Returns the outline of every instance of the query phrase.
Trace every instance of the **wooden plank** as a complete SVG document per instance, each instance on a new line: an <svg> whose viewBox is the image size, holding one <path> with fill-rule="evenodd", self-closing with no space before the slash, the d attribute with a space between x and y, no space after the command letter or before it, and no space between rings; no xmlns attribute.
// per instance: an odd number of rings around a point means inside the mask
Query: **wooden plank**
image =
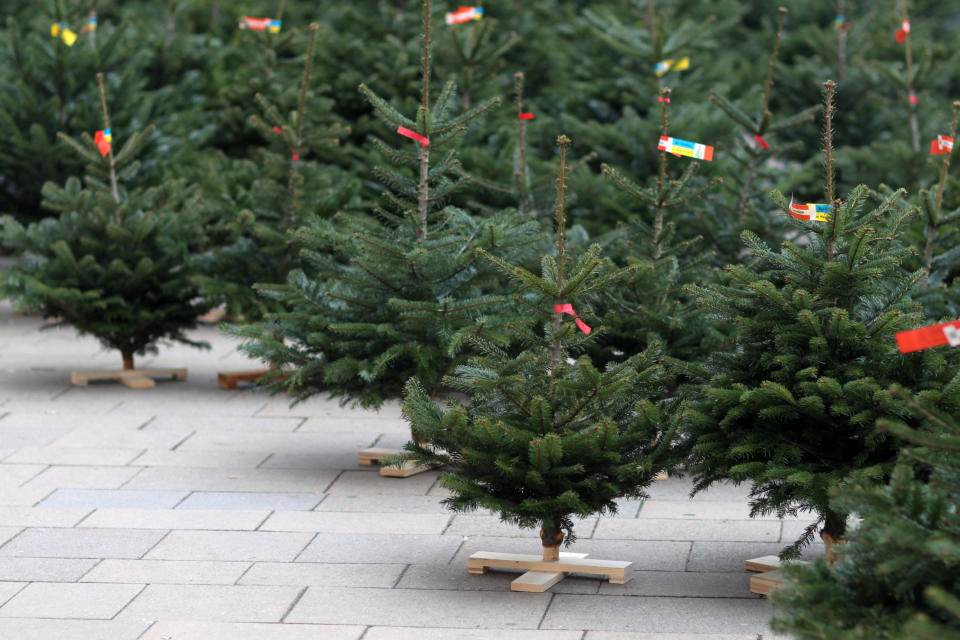
<svg viewBox="0 0 960 640"><path fill-rule="evenodd" d="M512 591L542 593L569 575L567 572L546 572L528 571L510 583ZM579 553L561 553L561 557L580 558L586 558L589 554Z"/></svg>
<svg viewBox="0 0 960 640"><path fill-rule="evenodd" d="M778 556L774 555L769 555L756 558L745 560L744 565L746 571L765 572L776 570L780 568L781 562Z"/></svg>
<svg viewBox="0 0 960 640"><path fill-rule="evenodd" d="M574 572L608 576L613 583L622 584L632 579L632 563L627 561L617 561L570 557L566 554L561 554L560 560L555 562L543 561L540 556L489 552L477 552L468 557L468 571L473 573L482 568L506 568L548 573L557 572Z"/></svg>
<svg viewBox="0 0 960 640"><path fill-rule="evenodd" d="M386 448L377 448L375 447L362 450L358 453L358 465L371 466L379 464L380 460L386 457L399 455L403 450Z"/></svg>
<svg viewBox="0 0 960 640"><path fill-rule="evenodd" d="M115 380L131 388L150 388L156 385L151 378L169 376L176 380L186 380L188 373L187 368L171 368L169 369L141 369L94 371L71 371L71 383L78 386L86 386L90 381L101 380Z"/></svg>
<svg viewBox="0 0 960 640"><path fill-rule="evenodd" d="M653 477L654 481L663 481L668 479L668 474L666 471L659 472L659 473Z"/></svg>
<svg viewBox="0 0 960 640"><path fill-rule="evenodd" d="M787 576L780 570L775 570L762 573L756 574L750 576L750 592L761 595L769 595L775 589L787 581Z"/></svg>
<svg viewBox="0 0 960 640"><path fill-rule="evenodd" d="M425 472L435 468L435 465L421 464L414 461L407 460L399 467L391 467L381 466L379 474L385 477L392 477L405 478Z"/></svg>
<svg viewBox="0 0 960 640"><path fill-rule="evenodd" d="M239 382L255 382L271 371L268 369L260 369L258 370L250 370L230 372L218 372L218 384L221 388L228 389L233 389L237 388Z"/></svg>

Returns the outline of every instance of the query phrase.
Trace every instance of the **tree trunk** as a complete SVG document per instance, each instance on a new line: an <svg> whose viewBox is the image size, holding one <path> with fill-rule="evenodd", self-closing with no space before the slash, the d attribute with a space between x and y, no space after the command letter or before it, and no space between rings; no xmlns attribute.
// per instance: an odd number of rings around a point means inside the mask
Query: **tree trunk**
<svg viewBox="0 0 960 640"><path fill-rule="evenodd" d="M130 370L134 369L134 355L132 351L122 351L123 367L124 370Z"/></svg>
<svg viewBox="0 0 960 640"><path fill-rule="evenodd" d="M844 537L846 529L846 516L831 511L827 511L823 527L820 534L825 546L825 558L828 563L832 565L839 559L841 546L846 542Z"/></svg>
<svg viewBox="0 0 960 640"><path fill-rule="evenodd" d="M554 525L544 522L540 531L540 535L543 547L543 560L547 562L555 562L559 560L559 550L564 538L564 534L559 528Z"/></svg>

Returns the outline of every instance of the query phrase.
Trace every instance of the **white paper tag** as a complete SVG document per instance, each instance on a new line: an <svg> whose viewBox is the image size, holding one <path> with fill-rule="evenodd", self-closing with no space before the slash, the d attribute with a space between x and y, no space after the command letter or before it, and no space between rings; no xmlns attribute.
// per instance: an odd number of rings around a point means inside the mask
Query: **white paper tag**
<svg viewBox="0 0 960 640"><path fill-rule="evenodd" d="M955 326L951 324L944 327L943 332L949 343L951 347L955 347L960 346L960 330Z"/></svg>

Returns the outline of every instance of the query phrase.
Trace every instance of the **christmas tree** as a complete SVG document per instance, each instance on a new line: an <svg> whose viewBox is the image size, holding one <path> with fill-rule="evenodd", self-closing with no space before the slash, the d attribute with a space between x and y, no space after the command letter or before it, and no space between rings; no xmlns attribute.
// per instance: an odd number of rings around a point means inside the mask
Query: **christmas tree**
<svg viewBox="0 0 960 640"><path fill-rule="evenodd" d="M414 378L407 384L403 412L414 434L429 447L407 444L407 458L427 463L447 465L440 482L454 494L444 502L454 510L492 509L505 521L524 527L539 527L546 560L556 560L560 543L573 541L574 517L616 512L616 497L640 496L666 462L671 434L662 428L661 408L656 401L664 374L656 347L599 370L586 355L573 359L592 340L591 329L575 311L590 294L612 285L636 267L603 271L597 244L577 258L566 253L565 173L568 138L561 136L557 205L555 253L542 256L542 273L538 276L521 267L483 253L516 283L515 304L525 313L507 327L512 343L523 348L518 354L477 336L470 340L477 354L446 378L448 387L472 396L469 405L451 404L445 411L435 404L422 380Z"/></svg>
<svg viewBox="0 0 960 640"><path fill-rule="evenodd" d="M82 334L93 335L106 347L121 352L124 369L134 369L134 356L156 351L156 342L166 339L202 347L185 333L210 306L200 300L195 280L198 273L192 254L204 246L203 219L199 216L198 189L182 181L171 181L160 186L142 186L142 167L139 159L153 131L152 127L126 136L119 130L113 136L103 83L103 74L98 75L104 128L93 138L85 132L80 140L61 133L59 137L89 164L83 180L71 176L63 187L50 182L43 186L44 206L61 215L25 226L9 216L4 219L3 243L23 254L25 260L6 271L5 292L26 308L39 310L45 317L58 319L56 324L72 325Z"/></svg>
<svg viewBox="0 0 960 640"><path fill-rule="evenodd" d="M903 405L886 390L894 382L916 391L944 384L950 371L947 360L904 356L895 349L892 333L918 324L918 306L911 299L924 272L907 272L901 265L910 251L902 245L902 225L911 211L896 209L903 190L893 192L875 206L868 206L868 188L858 186L843 200L834 191L832 128L834 82L826 82L825 107L826 204L796 205L775 191L773 196L785 213L797 219L797 240L772 250L748 231L742 236L752 255L745 266L730 266L719 284L690 288L718 320L735 325L735 344L713 359L711 379L696 390L688 426L691 446L689 467L699 491L722 479L751 483L751 515L813 513L816 520L784 554L797 553L822 524L821 537L828 543L845 537L848 512L829 501L830 489L855 481L878 482L887 477L899 452L896 441L873 427L878 418L897 416Z"/></svg>
<svg viewBox="0 0 960 640"><path fill-rule="evenodd" d="M904 405L910 420L887 418L877 423L879 428L911 443L886 487L855 487L837 493L836 500L840 508L858 513L863 519L845 546L841 560L832 566L822 561L788 568L792 581L777 589L771 598L787 609L775 623L775 627L800 639L893 638L907 640L946 640L960 638L960 578L956 567L960 556L960 426L957 416L960 405L960 375L942 388L914 395L902 388L893 388L893 396ZM943 357L935 354L916 357ZM910 425L920 420L920 428Z"/></svg>
<svg viewBox="0 0 960 640"><path fill-rule="evenodd" d="M454 172L458 164L453 144L473 120L500 103L496 99L483 102L457 116L451 115L455 100L454 84L448 82L434 102L430 93L431 50L430 3L423 4L424 28L421 101L414 119L406 117L365 85L360 88L382 119L396 134L409 138L416 151L399 149L375 139L376 150L397 164L397 168L379 167L374 171L379 182L390 189L384 195L385 204L369 214L341 214L330 220L313 219L292 236L306 267L292 271L284 284L259 286L260 291L280 302L285 310L268 314L261 324L234 330L248 340L241 348L250 355L291 369L285 379L273 383L300 399L323 390L370 407L401 394L404 382L415 374L435 392L440 379L462 360L459 350L467 335L484 335L495 341L502 341L504 297L493 294L498 282L494 269L474 254L477 247L511 260L524 255L538 235L535 224L508 210L481 219L445 203L467 178Z"/></svg>

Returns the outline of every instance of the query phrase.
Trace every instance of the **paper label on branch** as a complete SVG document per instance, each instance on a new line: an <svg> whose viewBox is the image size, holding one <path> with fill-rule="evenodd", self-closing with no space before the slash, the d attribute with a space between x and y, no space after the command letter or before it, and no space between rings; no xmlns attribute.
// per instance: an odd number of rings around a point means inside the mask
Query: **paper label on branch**
<svg viewBox="0 0 960 640"><path fill-rule="evenodd" d="M523 120L531 120L535 117L533 113L531 112L522 112L518 114L518 119Z"/></svg>
<svg viewBox="0 0 960 640"><path fill-rule="evenodd" d="M584 333L588 335L591 333L592 329L577 316L572 304L568 303L566 304L555 305L554 309L556 313L566 314L574 317L576 325Z"/></svg>
<svg viewBox="0 0 960 640"><path fill-rule="evenodd" d="M274 34L279 33L282 27L282 21L269 18L264 18L248 17L244 16L239 24L240 29L249 29L255 31L267 31Z"/></svg>
<svg viewBox="0 0 960 640"><path fill-rule="evenodd" d="M678 156L684 156L707 161L713 161L714 147L698 143L670 137L661 136L658 145L658 149L663 150Z"/></svg>
<svg viewBox="0 0 960 640"><path fill-rule="evenodd" d="M823 222L827 221L832 210L832 205L811 203L803 204L794 204L792 196L789 206L790 215L796 218L809 221Z"/></svg>
<svg viewBox="0 0 960 640"><path fill-rule="evenodd" d="M915 93L911 91L908 96L908 100L910 104L915 105L919 104L919 100Z"/></svg>
<svg viewBox="0 0 960 640"><path fill-rule="evenodd" d="M678 60L669 59L658 62L653 65L654 73L659 77L661 77L669 71L678 71L690 69L690 57L685 57Z"/></svg>
<svg viewBox="0 0 960 640"><path fill-rule="evenodd" d="M106 156L111 150L112 136L111 129L107 129L98 131L95 134L94 140L102 156Z"/></svg>
<svg viewBox="0 0 960 640"><path fill-rule="evenodd" d="M73 46L77 38L77 34L68 28L65 22L61 22L59 23L54 23L51 27L51 35L55 37L59 36L64 43L68 46Z"/></svg>
<svg viewBox="0 0 960 640"><path fill-rule="evenodd" d="M904 20L901 25L901 28L895 32L895 39L897 43L903 43L910 32L910 25L909 21Z"/></svg>
<svg viewBox="0 0 960 640"><path fill-rule="evenodd" d="M937 324L906 331L898 332L895 335L899 351L903 353L909 353L934 347L947 345L960 346L960 320L945 323Z"/></svg>
<svg viewBox="0 0 960 640"><path fill-rule="evenodd" d="M399 134L412 139L418 142L424 146L429 146L429 140L425 137L416 132L406 128L400 125L397 130Z"/></svg>
<svg viewBox="0 0 960 640"><path fill-rule="evenodd" d="M445 14L446 24L451 25L459 24L482 19L484 11L482 7L476 6L472 7L468 6L459 6L457 11L453 12L449 12Z"/></svg>
<svg viewBox="0 0 960 640"><path fill-rule="evenodd" d="M663 96L659 96L658 98L658 102L663 103L670 103L671 99L668 97Z"/></svg>
<svg viewBox="0 0 960 640"><path fill-rule="evenodd" d="M759 135L754 135L754 139L763 149L768 150L770 149L770 145L767 143L763 137Z"/></svg>
<svg viewBox="0 0 960 640"><path fill-rule="evenodd" d="M97 30L98 22L96 15L91 15L86 26L82 29L82 33L86 34Z"/></svg>
<svg viewBox="0 0 960 640"><path fill-rule="evenodd" d="M936 140L931 141L931 155L948 154L952 153L953 143L953 138L939 134Z"/></svg>

